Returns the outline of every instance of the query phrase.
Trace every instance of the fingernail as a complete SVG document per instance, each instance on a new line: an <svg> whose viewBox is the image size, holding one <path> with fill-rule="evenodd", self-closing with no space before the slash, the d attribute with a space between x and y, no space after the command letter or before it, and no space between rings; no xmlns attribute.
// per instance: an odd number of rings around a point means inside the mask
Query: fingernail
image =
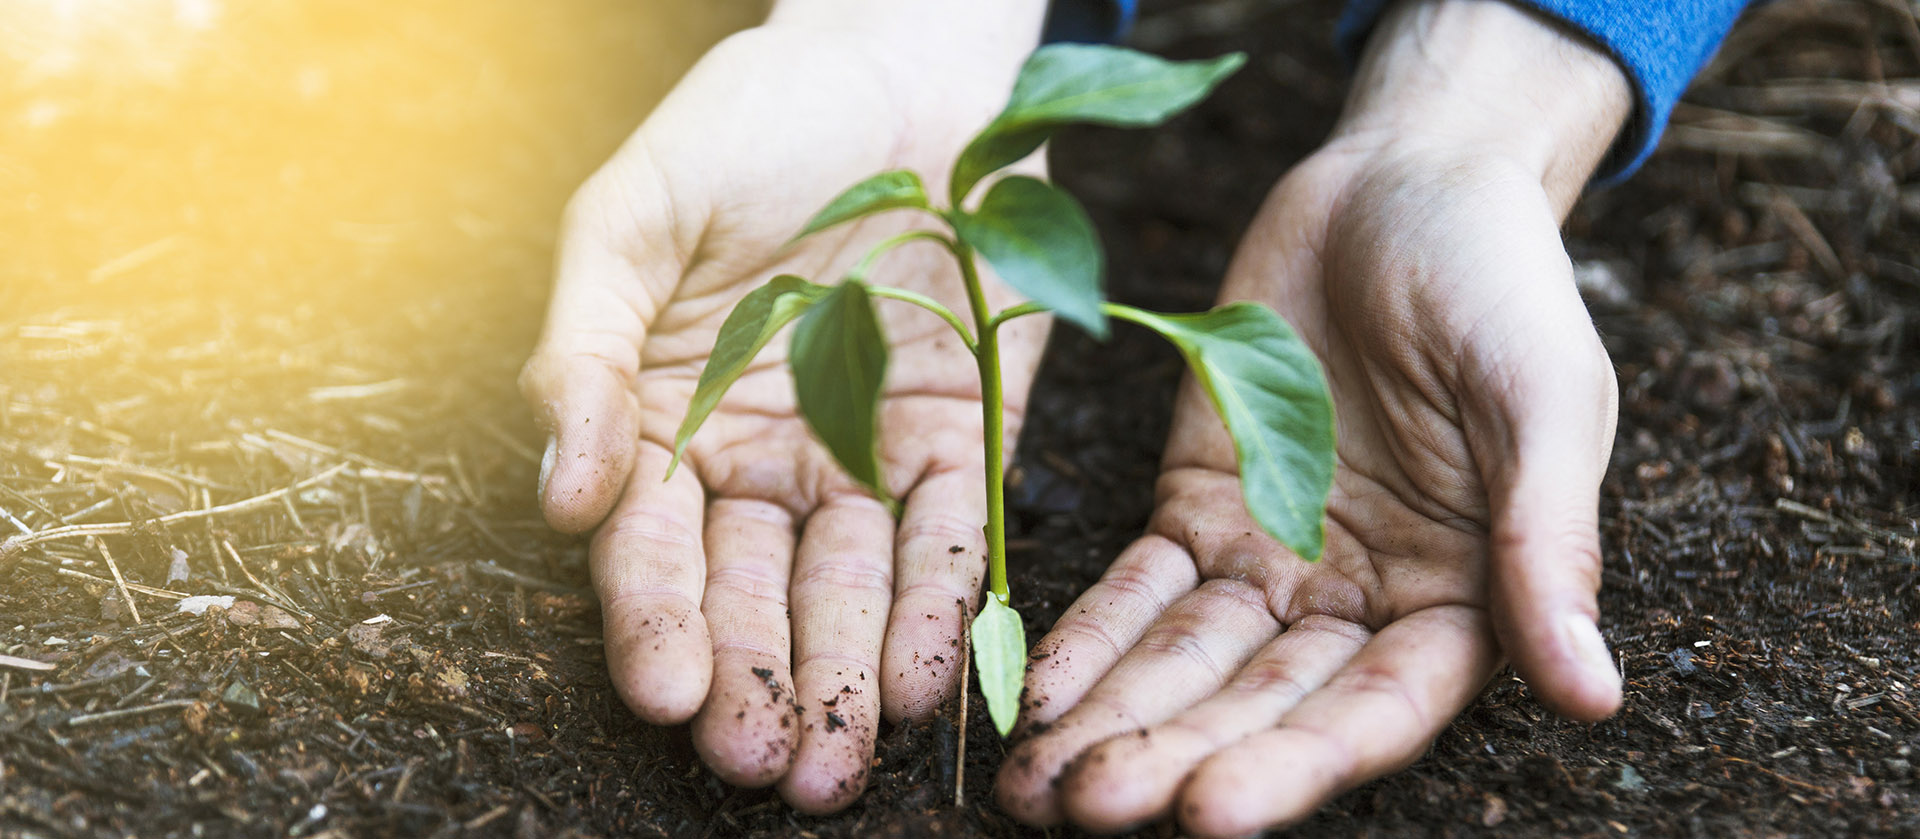
<svg viewBox="0 0 1920 839"><path fill-rule="evenodd" d="M1578 612L1565 615L1562 619L1562 634L1570 650L1584 669L1594 673L1605 673L1614 688L1620 687L1621 678L1615 663L1595 623Z"/></svg>
<svg viewBox="0 0 1920 839"><path fill-rule="evenodd" d="M557 438L550 435L548 439L541 463L537 491L539 499L544 499L549 478L557 459Z"/></svg>

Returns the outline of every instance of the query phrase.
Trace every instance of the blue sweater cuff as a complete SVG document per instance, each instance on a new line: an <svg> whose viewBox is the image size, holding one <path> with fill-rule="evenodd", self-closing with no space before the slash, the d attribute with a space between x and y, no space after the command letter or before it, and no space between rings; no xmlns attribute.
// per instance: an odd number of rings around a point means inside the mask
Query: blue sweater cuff
<svg viewBox="0 0 1920 839"><path fill-rule="evenodd" d="M1058 0L1050 4L1043 32L1043 42L1110 43L1121 41L1130 29L1137 7L1137 0Z"/></svg>
<svg viewBox="0 0 1920 839"><path fill-rule="evenodd" d="M1595 184L1608 185L1627 178L1653 151L1678 99L1727 34L1748 0L1510 0L1536 9L1591 37L1619 62L1634 87L1636 103L1632 117L1595 176ZM1357 57L1366 37L1391 0L1350 0L1336 31L1337 42L1345 54Z"/></svg>

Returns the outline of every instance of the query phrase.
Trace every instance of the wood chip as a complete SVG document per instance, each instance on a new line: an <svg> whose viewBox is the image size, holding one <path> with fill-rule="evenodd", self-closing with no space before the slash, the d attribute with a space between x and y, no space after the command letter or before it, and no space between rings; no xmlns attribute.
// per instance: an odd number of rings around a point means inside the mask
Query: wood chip
<svg viewBox="0 0 1920 839"><path fill-rule="evenodd" d="M37 672L45 672L55 670L57 665L51 663L0 654L0 667Z"/></svg>

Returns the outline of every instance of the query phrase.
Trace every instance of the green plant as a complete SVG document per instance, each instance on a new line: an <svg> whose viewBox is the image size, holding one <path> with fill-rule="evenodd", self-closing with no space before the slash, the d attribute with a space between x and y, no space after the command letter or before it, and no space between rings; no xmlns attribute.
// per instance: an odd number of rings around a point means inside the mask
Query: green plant
<svg viewBox="0 0 1920 839"><path fill-rule="evenodd" d="M994 180L973 210L964 203L982 180L1036 151L1055 130L1072 123L1136 128L1156 125L1203 98L1245 60L1239 53L1199 62L1171 62L1122 48L1056 44L1038 49L1024 65L1006 108L966 146L952 169L947 206L936 206L915 171L880 172L848 189L810 220L795 239L871 214L904 209L929 214L947 229L914 230L880 242L834 287L783 274L747 295L725 319L676 438L675 466L697 429L756 355L782 328L796 320L789 359L800 410L809 426L851 477L893 507L881 479L876 418L889 351L871 300L878 297L924 306L950 324L977 362L982 388L990 595L970 628L975 661L990 714L1004 736L1016 717L1027 653L1021 618L1008 604L1003 487L1003 407L997 329L1014 318L1047 311L1103 339L1113 317L1153 329L1177 346L1225 422L1235 445L1245 501L1253 517L1270 535L1308 561L1318 560L1323 548L1325 506L1333 475L1334 418L1318 360L1274 311L1256 303L1233 303L1200 314L1159 314L1108 302L1102 293L1102 252L1094 227L1078 200L1043 180L1015 175ZM974 327L937 302L918 293L869 284L867 274L879 254L916 240L938 243L953 254L966 287ZM976 254L1030 302L990 312L975 263Z"/></svg>

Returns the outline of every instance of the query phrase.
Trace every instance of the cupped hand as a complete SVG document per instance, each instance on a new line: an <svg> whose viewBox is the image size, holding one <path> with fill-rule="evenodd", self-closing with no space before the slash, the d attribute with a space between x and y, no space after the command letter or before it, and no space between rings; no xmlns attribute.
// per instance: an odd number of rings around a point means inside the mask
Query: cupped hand
<svg viewBox="0 0 1920 839"><path fill-rule="evenodd" d="M1306 564L1260 532L1241 501L1231 440L1195 385L1181 391L1150 532L1130 547L1035 649L1025 721L1035 734L1011 755L1000 777L1000 801L1017 816L1042 825L1067 817L1095 829L1115 829L1171 814L1196 834L1231 835L1302 817L1333 794L1411 762L1483 686L1506 651L1549 705L1582 719L1606 716L1618 702L1618 682L1595 624L1598 577L1597 490L1611 444L1615 403L1611 367L1574 288L1551 210L1536 178L1495 161L1376 156L1334 148L1303 165L1277 188L1255 222L1228 277L1224 297L1267 302L1291 321L1324 361L1336 408L1339 464L1329 504L1325 558Z"/></svg>
<svg viewBox="0 0 1920 839"><path fill-rule="evenodd" d="M734 36L712 50L568 206L555 288L542 340L521 376L523 389L551 435L539 490L549 523L570 533L598 527L590 552L594 582L603 606L607 657L615 688L638 716L660 725L691 721L701 758L724 780L742 786L774 785L799 810L824 813L850 803L863 789L879 719L929 713L955 689L963 622L977 602L985 562L980 393L972 358L946 324L914 306L877 302L893 355L879 420L886 485L904 504L900 520L843 474L797 416L784 339L773 341L696 434L677 473L666 479L674 438L720 325L738 299L776 274L793 273L830 285L878 241L922 221L892 212L785 247L810 216L846 187L881 170L912 167L937 182L970 135L993 116L1034 33L1004 38L1006 54L915 47L875 32L845 30L777 12L768 25ZM919 242L880 259L874 282L915 290L964 311L963 283L939 246ZM1003 331L1009 437L1015 433L1047 327L1039 320ZM1005 306L1013 295L990 281L990 298Z"/></svg>
<svg viewBox="0 0 1920 839"><path fill-rule="evenodd" d="M1004 763L996 788L1001 805L1029 824L1073 821L1093 830L1116 830L1171 816L1193 835L1240 835L1303 818L1335 794L1413 762L1507 659L1547 706L1579 720L1605 718L1620 702L1620 679L1596 625L1599 576L1598 491L1612 442L1618 400L1612 367L1578 294L1557 227L1611 132L1586 139L1588 161L1568 169L1495 143L1460 142L1458 136L1376 130L1362 118L1278 184L1253 223L1228 273L1222 299L1266 302L1291 322L1324 363L1335 406L1338 442L1324 559L1309 565L1266 536L1244 509L1231 441L1199 388L1189 381L1180 393L1151 525L1036 647L1026 686L1023 740Z"/></svg>

